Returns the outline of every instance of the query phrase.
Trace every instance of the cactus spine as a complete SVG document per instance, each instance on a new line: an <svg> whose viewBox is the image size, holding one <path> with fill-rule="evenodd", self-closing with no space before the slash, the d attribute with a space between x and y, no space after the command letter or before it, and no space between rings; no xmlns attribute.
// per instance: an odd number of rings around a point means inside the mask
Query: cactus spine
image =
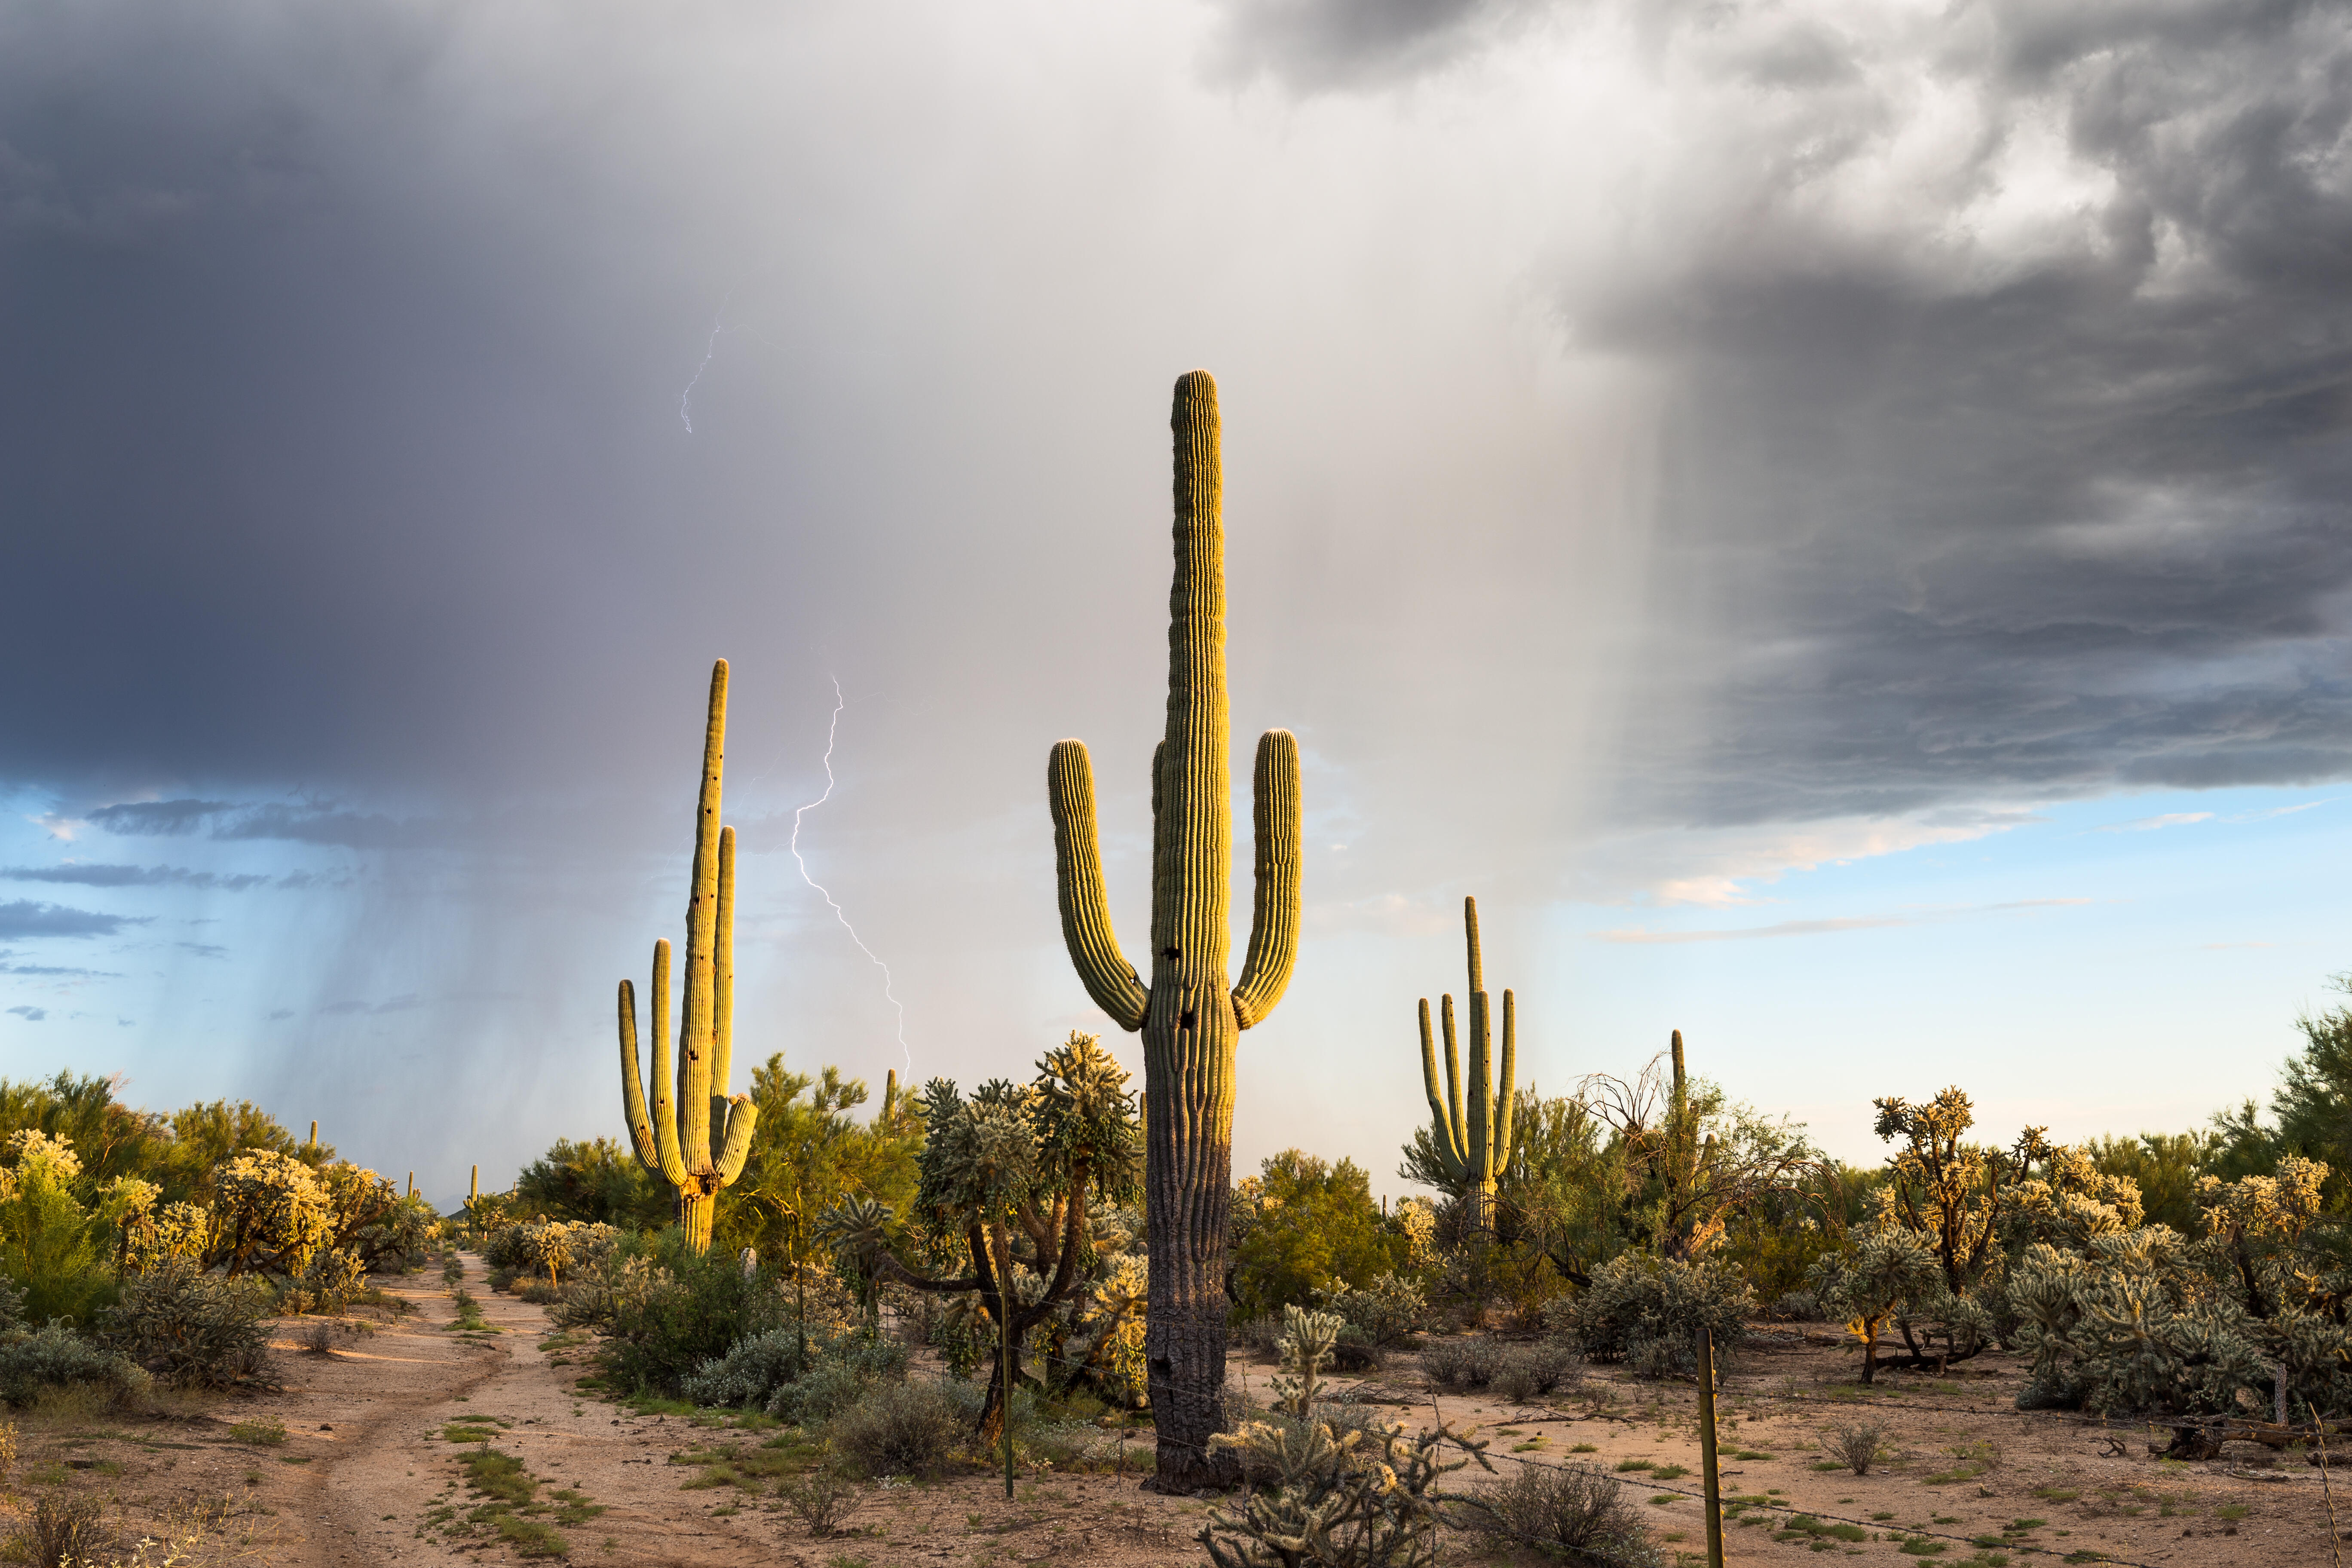
<svg viewBox="0 0 2352 1568"><path fill-rule="evenodd" d="M1428 999L1419 1000L1418 1017L1425 1088L1433 1116L1433 1146L1455 1190L1476 1203L1478 1223L1486 1225L1496 1188L1497 1173L1508 1163L1511 1149L1516 1049L1516 997L1508 988L1503 994L1500 1079L1492 1081L1489 998L1484 984L1475 898L1465 898L1465 920L1469 989L1470 1067L1466 1117L1453 995L1444 994L1441 1005L1445 1074L1444 1094L1441 1100Z"/></svg>
<svg viewBox="0 0 2352 1568"><path fill-rule="evenodd" d="M729 664L721 658L712 669L689 900L684 1000L674 1101L668 1059L671 952L666 938L655 943L650 1008L652 1101L649 1114L640 1074L635 996L631 981L619 982L618 1010L624 1109L637 1159L676 1191L678 1220L695 1251L708 1251L718 1192L734 1182L748 1158L757 1110L748 1097L726 1093L730 1067L735 832L719 822Z"/></svg>
<svg viewBox="0 0 2352 1568"><path fill-rule="evenodd" d="M1087 993L1124 1030L1143 1030L1146 1061L1146 1200L1152 1246L1146 1346L1148 1382L1159 1441L1157 1485L1184 1490L1223 1479L1231 1456L1209 1453L1208 1437L1224 1427L1225 1252L1237 1034L1267 1016L1285 990L1296 956L1300 895L1298 752L1292 734L1274 729L1260 738L1254 763L1255 894L1252 931L1239 979L1227 985L1231 841L1219 415L1213 378L1197 370L1178 380L1173 395L1174 544L1166 730L1152 761L1153 855L1150 984L1121 953L1108 912L1099 854L1090 759L1083 742L1065 739L1051 751L1047 784L1056 843L1059 903L1066 946Z"/></svg>

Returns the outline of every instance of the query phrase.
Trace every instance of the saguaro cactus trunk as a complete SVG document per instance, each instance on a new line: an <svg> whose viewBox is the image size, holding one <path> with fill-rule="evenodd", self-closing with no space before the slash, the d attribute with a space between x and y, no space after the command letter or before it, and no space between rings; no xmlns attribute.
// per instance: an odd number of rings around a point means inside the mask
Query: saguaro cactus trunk
<svg viewBox="0 0 2352 1568"><path fill-rule="evenodd" d="M1419 1000L1418 1017L1425 1089L1433 1116L1431 1144L1455 1191L1472 1201L1480 1227L1489 1225L1499 1172L1508 1163L1512 1146L1516 1054L1515 994L1507 988L1503 994L1502 1052L1498 1079L1493 1070L1489 997L1485 989L1475 899L1465 897L1465 922L1469 988L1470 1065L1465 1103L1453 996L1444 994L1441 1005L1445 1077L1444 1096L1441 1099L1428 999Z"/></svg>
<svg viewBox="0 0 2352 1568"><path fill-rule="evenodd" d="M1123 1029L1143 1031L1146 1059L1146 1202L1151 1244L1146 1341L1147 1381L1158 1440L1156 1485L1171 1491L1228 1481L1237 1467L1228 1453L1210 1453L1208 1437L1223 1427L1226 1300L1223 1289L1237 1035L1267 1016L1284 991L1295 959L1300 883L1298 756L1294 736L1276 729L1260 738L1254 767L1255 894L1252 931L1239 980L1227 985L1231 842L1219 416L1213 378L1197 370L1177 381L1171 415L1174 451L1174 552L1166 731L1152 761L1154 832L1150 984L1121 954L1108 915L1098 849L1090 759L1081 741L1058 742L1049 761L1049 798L1055 828L1060 904L1066 945L1087 992Z"/></svg>
<svg viewBox="0 0 2352 1568"><path fill-rule="evenodd" d="M641 1078L633 983L619 982L618 1008L624 1107L636 1156L646 1170L669 1184L677 1194L677 1218L695 1251L708 1250L718 1193L735 1180L747 1160L758 1110L748 1097L727 1094L731 1053L734 830L719 823L729 666L723 658L715 664L711 680L688 919L687 970L674 1100L668 1064L671 952L667 939L655 942L650 1005L652 1103L649 1115Z"/></svg>

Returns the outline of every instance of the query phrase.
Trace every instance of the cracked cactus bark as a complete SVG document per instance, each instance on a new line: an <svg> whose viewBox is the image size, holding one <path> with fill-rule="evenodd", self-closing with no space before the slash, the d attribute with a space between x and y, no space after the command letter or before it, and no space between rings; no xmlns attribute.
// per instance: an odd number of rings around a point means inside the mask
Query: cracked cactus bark
<svg viewBox="0 0 2352 1568"><path fill-rule="evenodd" d="M652 1100L649 1110L641 1074L633 983L619 982L618 1009L624 1108L636 1158L676 1194L677 1219L696 1252L709 1248L718 1193L734 1182L747 1160L758 1110L747 1096L727 1094L731 1058L733 908L736 834L719 820L729 666L722 658L712 670L688 908L685 984L674 1094L669 1062L668 1028L671 1000L671 948L666 938L655 943L650 1003Z"/></svg>
<svg viewBox="0 0 2352 1568"><path fill-rule="evenodd" d="M1475 1200L1481 1226L1488 1223L1499 1173L1508 1163L1511 1149L1516 1047L1515 995L1507 989L1503 993L1501 1063L1498 1079L1493 1070L1489 997L1485 988L1475 900L1465 898L1465 921L1468 973L1470 1058L1468 1084L1463 1082L1453 995L1444 994L1440 1009L1446 1079L1441 1099L1429 1001L1420 999L1418 1016L1425 1088L1433 1115L1432 1142L1454 1191Z"/></svg>
<svg viewBox="0 0 2352 1568"><path fill-rule="evenodd" d="M1087 993L1125 1030L1142 1030L1146 1062L1146 1201L1151 1248L1146 1334L1148 1386L1158 1439L1156 1486L1182 1491L1231 1479L1236 1467L1229 1452L1210 1452L1208 1437L1224 1428L1225 1257L1237 1034L1266 1018L1285 990L1296 956L1300 893L1298 751L1289 731L1270 730L1258 742L1254 770L1255 893L1252 931L1238 980L1228 983L1231 849L1228 702L1225 674L1220 433L1215 382L1199 370L1179 379L1173 395L1174 550L1166 729L1152 762L1153 846L1150 984L1122 954L1108 914L1097 837L1091 763L1084 742L1066 739L1052 749L1048 776L1065 942Z"/></svg>

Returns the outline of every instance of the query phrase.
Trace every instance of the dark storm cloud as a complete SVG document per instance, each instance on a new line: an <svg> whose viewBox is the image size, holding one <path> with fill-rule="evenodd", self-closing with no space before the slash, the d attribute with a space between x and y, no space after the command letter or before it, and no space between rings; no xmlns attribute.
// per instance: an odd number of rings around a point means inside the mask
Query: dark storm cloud
<svg viewBox="0 0 2352 1568"><path fill-rule="evenodd" d="M1584 338L1678 367L1657 622L1698 656L1670 668L1699 731L1649 734L1642 791L1664 810L1726 821L1906 811L1957 795L2071 795L2130 786L2297 783L2352 773L2352 15L2330 6L1964 6L1919 61L1923 72L1958 73L1978 121L1962 145L1906 193L1885 168L1898 132L1927 134L1864 48L1815 61L1825 83L1795 110L1766 110L1765 65L1794 58L1802 19L1683 42L1718 72L1721 100L1759 137L1738 185L1738 212L1680 232L1690 247L1654 274L1570 291L1568 307ZM1859 219L1848 200L1866 190L1879 207Z"/></svg>
<svg viewBox="0 0 2352 1568"><path fill-rule="evenodd" d="M114 935L126 926L147 923L147 917L125 917L27 900L0 901L0 940L42 937L82 938Z"/></svg>
<svg viewBox="0 0 2352 1568"><path fill-rule="evenodd" d="M0 868L0 879L106 888L184 886L202 889L243 890L284 880L256 873L215 873L170 866L142 866L103 863L73 863L49 867L16 867Z"/></svg>
<svg viewBox="0 0 2352 1568"><path fill-rule="evenodd" d="M1564 240L1570 279L1555 296L1578 345L1664 369L1672 388L1650 657L1636 662L1620 811L1633 818L1734 822L1910 812L1969 795L2063 796L2138 786L2303 783L2352 774L2352 17L2337 5L2198 0L2158 7L1991 0L1926 16L1801 4L1550 7L1554 19L1598 18L1567 50L1605 51L1635 36L1661 123L1625 132L1627 165L1603 188L1640 194L1604 232ZM1244 2L1228 8L1230 48L1301 91L1387 89L1491 46L1509 6L1371 6Z"/></svg>

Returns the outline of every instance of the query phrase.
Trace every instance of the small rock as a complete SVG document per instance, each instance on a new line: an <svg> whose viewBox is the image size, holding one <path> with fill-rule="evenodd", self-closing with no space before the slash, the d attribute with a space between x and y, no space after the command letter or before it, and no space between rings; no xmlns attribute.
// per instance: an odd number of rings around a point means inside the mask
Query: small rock
<svg viewBox="0 0 2352 1568"><path fill-rule="evenodd" d="M319 1429L321 1431L331 1432L334 1429L331 1425L322 1423Z"/></svg>

